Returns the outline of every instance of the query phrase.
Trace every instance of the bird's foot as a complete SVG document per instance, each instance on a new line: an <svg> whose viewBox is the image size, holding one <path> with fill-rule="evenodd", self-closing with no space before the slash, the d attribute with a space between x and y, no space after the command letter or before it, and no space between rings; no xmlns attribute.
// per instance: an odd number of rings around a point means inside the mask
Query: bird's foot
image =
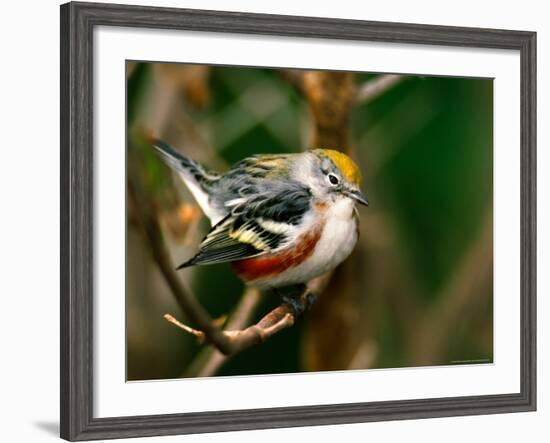
<svg viewBox="0 0 550 443"><path fill-rule="evenodd" d="M290 296L283 296L282 299L284 303L290 307L293 312L295 318L298 318L302 316L306 310L305 304L303 303L298 299L294 297Z"/></svg>
<svg viewBox="0 0 550 443"><path fill-rule="evenodd" d="M314 294L308 291L306 285L297 285L289 288L285 288L284 294L281 294L283 302L289 306L292 310L295 317L298 318L302 316L305 312L309 310L315 301L316 297Z"/></svg>

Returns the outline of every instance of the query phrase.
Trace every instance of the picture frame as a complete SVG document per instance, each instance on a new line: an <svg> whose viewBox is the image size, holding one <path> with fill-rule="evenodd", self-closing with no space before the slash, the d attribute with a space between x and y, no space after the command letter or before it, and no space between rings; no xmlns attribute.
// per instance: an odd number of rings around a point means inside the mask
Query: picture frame
<svg viewBox="0 0 550 443"><path fill-rule="evenodd" d="M69 3L61 6L61 277L61 374L61 437L71 441L303 426L529 411L536 410L536 33L531 32L319 18L88 3ZM510 49L519 52L521 71L520 133L521 231L521 284L519 297L521 330L520 345L520 393L436 398L241 410L229 410L112 417L94 417L94 272L94 149L93 144L94 112L93 70L94 66L94 30L101 26L278 36L305 39L330 39L470 48Z"/></svg>

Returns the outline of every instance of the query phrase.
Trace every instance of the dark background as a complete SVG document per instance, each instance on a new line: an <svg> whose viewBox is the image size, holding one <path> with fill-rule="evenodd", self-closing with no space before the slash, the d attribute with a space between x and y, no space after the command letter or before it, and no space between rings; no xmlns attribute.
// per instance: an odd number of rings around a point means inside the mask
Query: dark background
<svg viewBox="0 0 550 443"><path fill-rule="evenodd" d="M363 189L370 201L370 208L360 208L361 239L352 256L337 270L330 285L302 321L268 341L228 360L217 370L216 375L254 374L492 362L492 162L493 80L407 76L370 101L354 104L344 125L347 146L322 146L346 150L356 159L365 177ZM293 73L281 70L165 64L128 63L127 105L129 174L137 174L151 196L175 267L193 254L209 226L180 180L154 156L145 139L152 132L213 169L222 170L245 156L260 153L297 152L315 145L315 123L319 112L294 84ZM197 375L205 350L195 339L162 319L165 312L187 321L152 259L133 201L129 198L127 242L127 374L129 381ZM243 286L226 264L181 271L181 277L214 318L230 314L241 298ZM267 295L257 304L252 321L257 320L279 303ZM348 78L358 88L381 77L377 74L354 73ZM339 105L336 101L320 107L328 112Z"/></svg>

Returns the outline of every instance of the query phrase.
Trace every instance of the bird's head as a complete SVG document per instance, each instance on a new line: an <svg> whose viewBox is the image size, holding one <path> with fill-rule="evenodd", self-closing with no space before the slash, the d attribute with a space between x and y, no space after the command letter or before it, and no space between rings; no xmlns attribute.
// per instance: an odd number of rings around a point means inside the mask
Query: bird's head
<svg viewBox="0 0 550 443"><path fill-rule="evenodd" d="M307 178L308 184L318 196L333 200L340 198L350 198L358 203L368 206L368 201L361 191L360 187L362 180L362 175L356 163L348 156L342 152L330 149L315 149L310 152L310 164L311 170Z"/></svg>

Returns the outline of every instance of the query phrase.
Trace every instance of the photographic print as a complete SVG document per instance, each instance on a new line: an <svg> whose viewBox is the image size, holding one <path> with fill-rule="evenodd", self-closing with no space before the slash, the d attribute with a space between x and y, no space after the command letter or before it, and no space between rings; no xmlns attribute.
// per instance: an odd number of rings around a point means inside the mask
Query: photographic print
<svg viewBox="0 0 550 443"><path fill-rule="evenodd" d="M493 363L493 79L468 78L127 61L127 273L126 277L127 381L197 377L271 374Z"/></svg>

